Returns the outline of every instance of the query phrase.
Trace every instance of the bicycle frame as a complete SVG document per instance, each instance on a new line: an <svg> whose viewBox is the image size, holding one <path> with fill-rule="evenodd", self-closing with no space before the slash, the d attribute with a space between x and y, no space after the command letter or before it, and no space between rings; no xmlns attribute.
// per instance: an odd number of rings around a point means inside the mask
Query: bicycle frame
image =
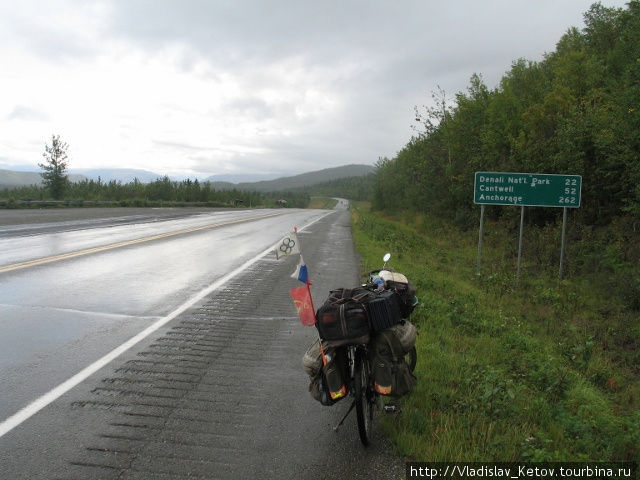
<svg viewBox="0 0 640 480"><path fill-rule="evenodd" d="M373 414L378 395L373 388L371 381L371 374L366 345L349 345L344 347L346 350L346 356L348 363L349 381L349 395L354 398L352 403L347 412L338 424L333 431L337 431L354 408L356 409L358 428L361 441L366 447L370 442L371 429L373 418Z"/></svg>

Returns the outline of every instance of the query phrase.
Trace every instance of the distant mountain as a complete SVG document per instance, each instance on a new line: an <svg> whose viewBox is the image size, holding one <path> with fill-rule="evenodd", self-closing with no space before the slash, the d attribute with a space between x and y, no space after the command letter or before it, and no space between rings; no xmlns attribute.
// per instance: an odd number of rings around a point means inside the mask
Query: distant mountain
<svg viewBox="0 0 640 480"><path fill-rule="evenodd" d="M5 163L5 160L0 158L0 169L7 170L25 172L35 172L38 168L35 164L11 164Z"/></svg>
<svg viewBox="0 0 640 480"><path fill-rule="evenodd" d="M211 184L211 188L215 189L216 190L231 190L235 188L237 188L237 184L229 182L221 182L217 181L219 182L210 182Z"/></svg>
<svg viewBox="0 0 640 480"><path fill-rule="evenodd" d="M42 182L42 178L39 172L33 172L17 171L0 169L0 188L11 188L34 185L40 185ZM76 174L72 174L68 176L70 181L75 182L86 180L86 177Z"/></svg>
<svg viewBox="0 0 640 480"><path fill-rule="evenodd" d="M273 180L279 176L275 174L270 175L266 174L222 174L220 175L213 175L207 178L203 181L208 181L213 184L219 182L233 184L255 182Z"/></svg>
<svg viewBox="0 0 640 480"><path fill-rule="evenodd" d="M234 189L249 191L268 192L298 189L334 180L365 175L374 171L374 167L369 165L347 165L281 178L251 182L247 181L235 183L230 180L246 180L252 178L264 178L265 175L252 174L220 175L211 176L201 181L210 181L213 188L217 190L227 190ZM70 169L69 180L75 183L89 179L98 180L107 183L113 180L118 181L124 184L133 182L136 178L143 183L149 183L163 177L163 175L144 170L132 169ZM41 184L42 180L39 172L30 172L0 169L0 188L8 188Z"/></svg>
<svg viewBox="0 0 640 480"><path fill-rule="evenodd" d="M374 171L375 167L368 165L359 165L354 164L345 166L330 168L272 180L249 183L245 182L232 185L224 184L221 186L213 186L218 189L235 188L239 190L265 192L297 189L329 181L350 177L357 177L366 175Z"/></svg>
<svg viewBox="0 0 640 480"><path fill-rule="evenodd" d="M42 178L39 173L35 172L22 172L7 170L0 170L0 185L7 187L10 186L21 186L26 185L41 184Z"/></svg>
<svg viewBox="0 0 640 480"><path fill-rule="evenodd" d="M101 181L107 183L111 181L121 182L121 183L125 184L133 182L136 178L143 183L150 183L164 176L150 171L135 169L114 169L104 168L102 169L70 169L70 173L75 173L83 175L88 178L97 181L99 177Z"/></svg>

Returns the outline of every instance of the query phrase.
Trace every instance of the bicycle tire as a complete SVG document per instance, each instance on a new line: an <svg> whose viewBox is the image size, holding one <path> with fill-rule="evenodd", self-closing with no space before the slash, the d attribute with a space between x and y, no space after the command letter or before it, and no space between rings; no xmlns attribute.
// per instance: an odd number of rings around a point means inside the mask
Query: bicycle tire
<svg viewBox="0 0 640 480"><path fill-rule="evenodd" d="M411 348L411 349L407 354L405 358L406 362L408 365L411 372L414 372L417 362L417 352L415 346Z"/></svg>
<svg viewBox="0 0 640 480"><path fill-rule="evenodd" d="M361 443L365 446L370 445L374 410L373 400L374 402L373 394L370 387L368 361L365 352L359 348L356 353L354 376L355 403L358 428Z"/></svg>

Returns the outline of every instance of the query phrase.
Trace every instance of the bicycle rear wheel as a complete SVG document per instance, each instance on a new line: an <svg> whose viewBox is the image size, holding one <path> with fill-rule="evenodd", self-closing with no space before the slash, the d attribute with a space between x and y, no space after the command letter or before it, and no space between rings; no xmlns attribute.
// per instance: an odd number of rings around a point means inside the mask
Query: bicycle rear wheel
<svg viewBox="0 0 640 480"><path fill-rule="evenodd" d="M355 403L359 434L361 441L365 446L369 445L371 438L374 410L374 397L373 392L370 386L369 365L365 351L357 348L356 353L354 376Z"/></svg>

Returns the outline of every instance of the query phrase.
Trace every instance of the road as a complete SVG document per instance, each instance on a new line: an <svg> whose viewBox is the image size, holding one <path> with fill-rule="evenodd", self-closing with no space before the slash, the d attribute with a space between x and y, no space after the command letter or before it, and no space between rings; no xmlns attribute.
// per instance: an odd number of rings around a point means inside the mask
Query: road
<svg viewBox="0 0 640 480"><path fill-rule="evenodd" d="M307 393L307 379L300 366L301 357L316 331L300 325L287 292L297 284L291 277L297 258L276 259L269 250L292 225L299 225L305 259L310 268L316 302L324 298L331 287L357 284L359 268L352 242L346 209L334 212L289 209L192 212L144 212L88 219L26 219L26 223L8 221L0 229L0 420L15 419L0 441L0 479L246 478L386 478L402 476L403 463L379 434L373 447L365 450L358 441L354 417L337 434L331 429L349 405L340 403L330 408L319 406ZM35 400L42 402L17 419L15 414ZM54 390L80 374L62 390Z"/></svg>

